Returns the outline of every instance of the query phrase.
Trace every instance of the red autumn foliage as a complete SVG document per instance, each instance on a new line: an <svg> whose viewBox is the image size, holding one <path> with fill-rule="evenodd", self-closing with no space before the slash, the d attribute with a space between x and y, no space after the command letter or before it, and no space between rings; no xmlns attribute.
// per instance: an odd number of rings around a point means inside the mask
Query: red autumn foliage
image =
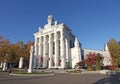
<svg viewBox="0 0 120 84"><path fill-rule="evenodd" d="M111 70L115 70L116 67L111 65L109 65L108 64L107 69Z"/></svg>
<svg viewBox="0 0 120 84"><path fill-rule="evenodd" d="M87 66L91 66L95 64L96 62L96 54L94 53L89 53L88 55L87 53L87 58L85 60L86 65L87 63Z"/></svg>

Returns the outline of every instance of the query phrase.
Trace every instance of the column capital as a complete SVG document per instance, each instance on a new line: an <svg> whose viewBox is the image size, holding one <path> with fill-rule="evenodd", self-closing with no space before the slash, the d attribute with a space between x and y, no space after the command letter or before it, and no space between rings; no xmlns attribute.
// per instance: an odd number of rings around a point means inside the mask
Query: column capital
<svg viewBox="0 0 120 84"><path fill-rule="evenodd" d="M62 30L60 31L61 35L64 35L64 31Z"/></svg>
<svg viewBox="0 0 120 84"><path fill-rule="evenodd" d="M62 30L60 36L61 34L61 38L59 39L64 39L65 37L64 36L64 32Z"/></svg>
<svg viewBox="0 0 120 84"><path fill-rule="evenodd" d="M65 40L65 38L63 37L61 37L60 40Z"/></svg>

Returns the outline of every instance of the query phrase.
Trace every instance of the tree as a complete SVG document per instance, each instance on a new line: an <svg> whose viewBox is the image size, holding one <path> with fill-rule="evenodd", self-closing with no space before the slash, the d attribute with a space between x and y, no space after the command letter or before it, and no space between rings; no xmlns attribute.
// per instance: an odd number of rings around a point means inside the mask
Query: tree
<svg viewBox="0 0 120 84"><path fill-rule="evenodd" d="M34 42L30 42L30 41L25 44L21 41L18 42L14 44L10 44L10 40L6 39L2 36L0 34L0 62L4 62L5 61L9 64L15 63L14 64L18 65L20 57L23 57L24 59L24 66L28 66L30 53L30 49L33 44L34 46Z"/></svg>
<svg viewBox="0 0 120 84"><path fill-rule="evenodd" d="M17 49L17 55L20 59L20 57L24 57L25 47L25 46L24 42L20 41L16 43Z"/></svg>
<svg viewBox="0 0 120 84"><path fill-rule="evenodd" d="M7 54L10 42L10 40L6 39L2 36L0 34L0 62L1 62L5 61Z"/></svg>
<svg viewBox="0 0 120 84"><path fill-rule="evenodd" d="M103 59L102 55L99 53L97 54L96 55L96 70L100 70L102 67L103 63L102 59Z"/></svg>
<svg viewBox="0 0 120 84"><path fill-rule="evenodd" d="M22 41L20 41L15 44L10 44L8 48L6 62L7 60L7 63L13 64L14 62L17 66L18 65L20 57L23 57L24 61L23 59L24 63L23 61L24 66L28 66L30 53L30 47L35 43L31 42L27 42L25 45Z"/></svg>
<svg viewBox="0 0 120 84"><path fill-rule="evenodd" d="M18 41L20 42L17 42L17 44L15 44L16 48L15 47L16 51L16 61L19 62L20 57L23 57L23 62L24 60L23 64L24 66L28 66L29 62L30 50L31 46L35 43L28 41L30 42L24 43L22 41Z"/></svg>
<svg viewBox="0 0 120 84"><path fill-rule="evenodd" d="M18 42L15 44L10 44L8 48L7 57L6 59L7 63L12 64L10 65L11 67L13 63L14 64L17 66L19 62L19 58L23 55L23 52L21 51L25 51L20 47L22 46L23 48L24 43L22 42Z"/></svg>
<svg viewBox="0 0 120 84"><path fill-rule="evenodd" d="M112 60L112 65L116 67L118 67L120 63L120 46L118 42L114 39L110 39L108 43L108 46Z"/></svg>
<svg viewBox="0 0 120 84"><path fill-rule="evenodd" d="M96 54L94 53L90 53L86 55L87 57L85 60L86 65L88 66L88 70L91 70L89 71L93 70L93 66L95 65L96 61Z"/></svg>
<svg viewBox="0 0 120 84"><path fill-rule="evenodd" d="M7 62L9 63L13 63L18 62L19 58L19 52L18 54L19 48L16 44L11 44L8 49L7 58Z"/></svg>
<svg viewBox="0 0 120 84"><path fill-rule="evenodd" d="M24 50L25 48L23 57L24 59L24 65L27 66L29 65L29 61L30 51L31 46L35 45L33 44L35 43L30 41L28 42L24 45Z"/></svg>

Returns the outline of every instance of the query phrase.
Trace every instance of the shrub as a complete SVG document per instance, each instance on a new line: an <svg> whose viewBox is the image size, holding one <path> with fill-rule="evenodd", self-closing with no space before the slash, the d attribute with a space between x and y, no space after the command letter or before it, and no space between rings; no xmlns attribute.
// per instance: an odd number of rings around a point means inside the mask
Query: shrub
<svg viewBox="0 0 120 84"><path fill-rule="evenodd" d="M66 62L66 68L68 69L72 68L70 66L70 62Z"/></svg>
<svg viewBox="0 0 120 84"><path fill-rule="evenodd" d="M108 65L107 68L109 70L115 70L115 66L111 65Z"/></svg>
<svg viewBox="0 0 120 84"><path fill-rule="evenodd" d="M103 59L102 55L98 53L96 57L96 68L95 66L96 70L101 70L103 63Z"/></svg>
<svg viewBox="0 0 120 84"><path fill-rule="evenodd" d="M94 67L90 66L88 66L87 69L89 71L94 71Z"/></svg>
<svg viewBox="0 0 120 84"><path fill-rule="evenodd" d="M90 53L86 55L87 57L85 60L85 62L89 71L93 71L94 69L93 65L94 66L96 62L96 54L94 53Z"/></svg>

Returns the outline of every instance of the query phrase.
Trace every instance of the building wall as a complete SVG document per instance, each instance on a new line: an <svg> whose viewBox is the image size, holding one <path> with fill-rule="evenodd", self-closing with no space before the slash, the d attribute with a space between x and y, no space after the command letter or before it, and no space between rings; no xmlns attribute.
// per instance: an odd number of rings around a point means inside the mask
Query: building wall
<svg viewBox="0 0 120 84"><path fill-rule="evenodd" d="M103 62L104 66L111 65L111 59L110 54L108 50L102 50L104 51L100 50L93 50L87 49L83 49L84 57L84 59L86 59L86 55L90 53L90 52L93 53L97 53L95 54L100 53L103 57Z"/></svg>

